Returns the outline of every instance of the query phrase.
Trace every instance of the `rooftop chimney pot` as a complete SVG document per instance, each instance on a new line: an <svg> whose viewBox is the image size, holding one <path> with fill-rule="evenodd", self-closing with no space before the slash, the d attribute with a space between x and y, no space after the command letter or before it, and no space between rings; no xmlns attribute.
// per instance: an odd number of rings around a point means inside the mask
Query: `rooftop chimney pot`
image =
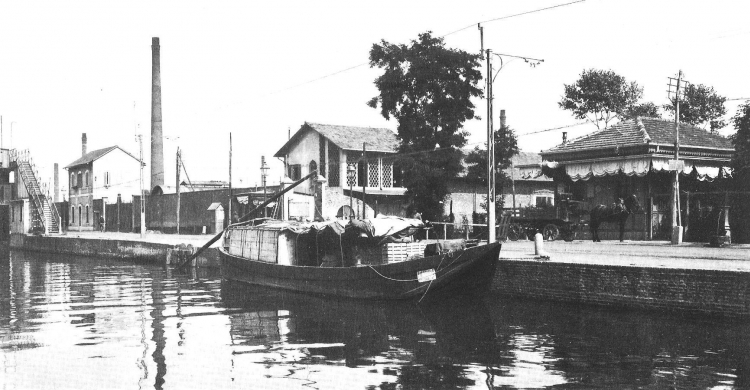
<svg viewBox="0 0 750 390"><path fill-rule="evenodd" d="M82 133L82 156L86 154L87 152L87 138L86 133Z"/></svg>
<svg viewBox="0 0 750 390"><path fill-rule="evenodd" d="M562 144L566 144L568 141L567 137L567 133L568 132L564 131L562 133Z"/></svg>

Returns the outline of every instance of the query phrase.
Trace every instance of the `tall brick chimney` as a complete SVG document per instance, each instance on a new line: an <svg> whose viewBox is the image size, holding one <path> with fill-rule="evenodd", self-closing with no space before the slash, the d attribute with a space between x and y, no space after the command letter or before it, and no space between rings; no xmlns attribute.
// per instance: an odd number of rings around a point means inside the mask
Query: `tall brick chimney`
<svg viewBox="0 0 750 390"><path fill-rule="evenodd" d="M160 64L160 46L158 37L152 37L152 94L151 117L151 178L150 187L160 186L164 185L164 170L163 147L162 120L161 93Z"/></svg>
<svg viewBox="0 0 750 390"><path fill-rule="evenodd" d="M506 119L505 110L500 110L500 128L501 128L505 127L506 123Z"/></svg>
<svg viewBox="0 0 750 390"><path fill-rule="evenodd" d="M87 152L87 138L86 133L82 133L82 156L86 154Z"/></svg>

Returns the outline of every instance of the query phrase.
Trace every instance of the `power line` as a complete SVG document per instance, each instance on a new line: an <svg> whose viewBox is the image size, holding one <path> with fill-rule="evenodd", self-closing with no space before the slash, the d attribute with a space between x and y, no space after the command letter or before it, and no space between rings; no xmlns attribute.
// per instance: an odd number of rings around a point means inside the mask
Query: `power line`
<svg viewBox="0 0 750 390"><path fill-rule="evenodd" d="M264 97L283 92L325 79L366 65L368 65L370 61L346 68L314 79L293 85L280 90L267 93L257 97ZM582 2L586 0L578 0L571 2L548 7L505 16L487 20L478 23L487 23L502 20L534 13ZM472 23L471 25L441 36L442 38L464 30L470 27L474 27L477 23Z"/></svg>
<svg viewBox="0 0 750 390"><path fill-rule="evenodd" d="M534 13L556 8L571 5L577 3L583 2L586 0L579 0L571 2L568 3L560 4L548 7L520 13L491 19L479 22L479 24L492 22L515 17ZM473 27L478 23L473 23L470 25L465 27L446 34L440 37L445 37Z"/></svg>

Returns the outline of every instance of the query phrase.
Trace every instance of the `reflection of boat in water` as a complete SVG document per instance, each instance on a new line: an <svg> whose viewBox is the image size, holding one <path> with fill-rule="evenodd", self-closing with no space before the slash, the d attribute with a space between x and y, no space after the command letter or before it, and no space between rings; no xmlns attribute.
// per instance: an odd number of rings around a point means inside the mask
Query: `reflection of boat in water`
<svg viewBox="0 0 750 390"><path fill-rule="evenodd" d="M245 283L313 294L368 299L403 299L424 297L428 292L432 293L449 291L460 292L478 289L486 291L491 283L501 245L496 243L467 248L463 241L423 242L413 241L412 236L422 225L421 221L398 218L378 218L370 220L332 221L306 224L280 221L269 221L257 226L245 225L229 226L224 235L225 246L221 249L223 278Z"/></svg>
<svg viewBox="0 0 750 390"><path fill-rule="evenodd" d="M222 284L222 299L229 312L232 336L237 351L254 353L258 347L283 344L304 346L310 360L315 356L329 360L343 360L347 366L371 365L379 361L433 363L442 362L447 358L457 361L482 361L490 359L487 354L494 349L494 329L489 313L482 300L473 295L470 299L449 299L438 304L417 305L408 301L362 301L335 299L269 289L224 280Z"/></svg>

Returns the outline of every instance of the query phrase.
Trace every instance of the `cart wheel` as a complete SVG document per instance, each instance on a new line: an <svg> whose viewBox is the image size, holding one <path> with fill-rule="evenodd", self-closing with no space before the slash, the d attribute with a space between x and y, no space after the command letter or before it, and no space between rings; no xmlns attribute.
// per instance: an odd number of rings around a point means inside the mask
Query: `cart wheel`
<svg viewBox="0 0 750 390"><path fill-rule="evenodd" d="M545 240L553 241L559 237L559 231L558 227L554 224L550 223L545 226L542 233Z"/></svg>
<svg viewBox="0 0 750 390"><path fill-rule="evenodd" d="M508 229L508 233L507 237L512 241L516 241L522 238L523 238L523 229L520 225L516 224L511 224Z"/></svg>

